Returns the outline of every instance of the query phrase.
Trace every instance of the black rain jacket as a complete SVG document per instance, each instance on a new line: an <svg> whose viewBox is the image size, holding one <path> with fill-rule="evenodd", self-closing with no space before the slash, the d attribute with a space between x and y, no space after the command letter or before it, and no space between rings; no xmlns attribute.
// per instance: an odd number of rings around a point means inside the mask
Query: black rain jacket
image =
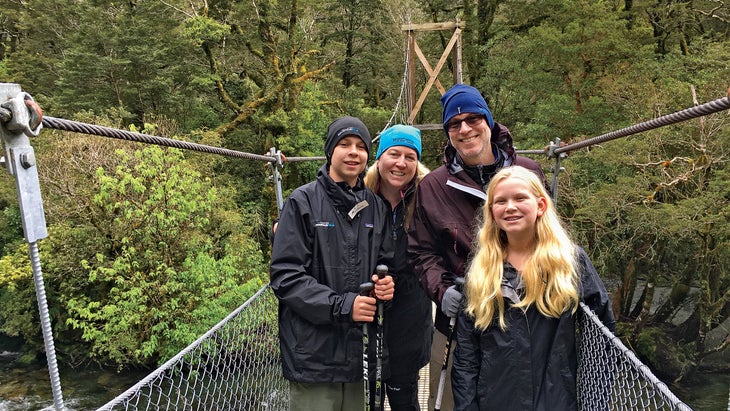
<svg viewBox="0 0 730 411"><path fill-rule="evenodd" d="M392 265L392 243L389 236L388 207L359 180L356 187L351 189L330 179L325 164L318 172L317 179L294 190L283 207L272 249L270 272L270 284L279 301L278 322L283 375L287 380L308 383L355 382L363 380L363 324L352 322L352 308L360 284L369 281L378 264ZM375 326L370 326L369 372L373 380L375 373ZM383 380L390 374L387 368L387 350L384 350ZM368 205L355 214L354 207L366 200Z"/></svg>
<svg viewBox="0 0 730 411"><path fill-rule="evenodd" d="M415 187L411 186L395 209L391 211L392 224L391 229L391 236L395 243L393 274L395 283L395 293L385 317L385 333L390 361L391 381L395 383L412 382L417 376L420 369L429 362L434 328L432 312L432 303L420 285L418 280L407 260L407 249L408 241L404 226L406 207L415 193Z"/></svg>
<svg viewBox="0 0 730 411"><path fill-rule="evenodd" d="M512 308L512 299L518 299L519 292L513 285L519 281L517 272L509 263L505 263L502 290L505 302L507 330L503 332L496 323L484 330L474 328L474 320L462 311L457 322L457 340L452 371L452 383L455 411L518 410L577 410L576 378L577 374L576 331L576 315L582 315L579 308L575 314L570 311L557 318L549 318L541 315L533 305L525 312L521 309ZM615 321L606 289L584 250L578 247L579 272L581 279L580 298L611 331L615 332Z"/></svg>

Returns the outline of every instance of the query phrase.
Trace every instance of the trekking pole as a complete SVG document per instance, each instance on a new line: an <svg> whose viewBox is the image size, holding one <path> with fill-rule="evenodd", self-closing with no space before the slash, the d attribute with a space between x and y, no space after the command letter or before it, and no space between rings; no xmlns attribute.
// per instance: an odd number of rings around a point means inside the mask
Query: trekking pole
<svg viewBox="0 0 730 411"><path fill-rule="evenodd" d="M374 408L380 411L382 398L382 368L383 346L383 342L384 338L383 333L383 302L379 300L377 302L377 317L376 340L376 369L375 392L375 401ZM388 266L380 264L375 268L379 279L384 278L388 271Z"/></svg>
<svg viewBox="0 0 730 411"><path fill-rule="evenodd" d="M446 377L451 344L454 336L455 331L456 317L450 319L449 330L449 334L444 352L444 358L440 376L434 411L440 411ZM464 281L465 281L464 277L456 277L455 280L456 289L460 292L462 292Z"/></svg>
<svg viewBox="0 0 730 411"><path fill-rule="evenodd" d="M363 368L364 390L364 411L370 411L370 391L369 380L368 361L369 363L368 355L369 339L367 322L363 322L362 328L363 336ZM359 287L359 294L363 296L368 296L375 286L372 282L361 283Z"/></svg>

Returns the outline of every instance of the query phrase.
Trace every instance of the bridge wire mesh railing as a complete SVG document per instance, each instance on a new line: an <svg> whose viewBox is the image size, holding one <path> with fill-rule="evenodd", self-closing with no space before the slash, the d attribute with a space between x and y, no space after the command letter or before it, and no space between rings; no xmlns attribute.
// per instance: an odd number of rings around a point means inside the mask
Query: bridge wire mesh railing
<svg viewBox="0 0 730 411"><path fill-rule="evenodd" d="M98 410L229 410L254 411L287 410L289 406L288 383L283 379L279 359L277 322L277 301L269 287L264 285L257 293L201 337L129 389L103 406Z"/></svg>
<svg viewBox="0 0 730 411"><path fill-rule="evenodd" d="M619 337L614 335L585 304L581 303L581 313L578 317L577 326L578 384L577 388L579 408L583 410L683 410L692 410L674 395L664 383L660 380L621 341Z"/></svg>
<svg viewBox="0 0 730 411"><path fill-rule="evenodd" d="M264 288L204 335L148 376L100 409L167 409L276 410L288 408L288 385L283 379L280 372L276 318L276 301L268 287ZM612 409L686 410L690 408L675 397L663 383L589 312L580 323L579 346L579 376L578 395L581 409ZM182 141L44 116L43 125L49 128L103 136L157 145L281 164L282 155L258 155ZM559 164L560 154L667 125L730 109L730 97L720 99L567 146L553 145L545 150L520 150L520 154L545 154ZM321 160L324 157L288 157L287 162Z"/></svg>
<svg viewBox="0 0 730 411"><path fill-rule="evenodd" d="M279 361L276 315L277 301L269 287L265 286L241 306L200 338L128 390L103 406L98 410L242 410L261 411L287 410L289 405L288 384L282 376ZM583 410L692 410L669 390L620 340L607 329L587 306L581 303L581 313L578 317L578 384L577 388L579 408ZM420 384L428 384L427 380L421 380Z"/></svg>

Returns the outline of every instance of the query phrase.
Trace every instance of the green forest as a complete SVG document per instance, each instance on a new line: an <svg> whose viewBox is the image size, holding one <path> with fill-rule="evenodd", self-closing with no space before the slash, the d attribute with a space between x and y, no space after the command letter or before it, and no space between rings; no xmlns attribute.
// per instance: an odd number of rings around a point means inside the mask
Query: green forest
<svg viewBox="0 0 730 411"><path fill-rule="evenodd" d="M409 55L405 26L427 23L460 23L462 81L482 90L496 120L511 129L518 149L542 150L552 142L577 142L729 95L730 80L730 4L725 0L274 0L246 1L222 0L4 0L0 12L0 82L18 84L38 102L45 115L257 154L274 147L288 157L322 156L326 125L341 114L361 117L374 136L387 125L404 121L404 72ZM33 139L49 234L39 246L59 362L76 366L95 364L118 369L153 367L179 352L268 282L269 228L278 211L270 167L266 163L45 129ZM621 340L666 383L690 380L696 372L730 372L730 112L726 111L574 151L560 163L558 208L579 244L584 246L612 294ZM12 176L2 173L0 191L0 336L21 344L27 363L42 357L44 348L30 263ZM454 31L417 32L417 44L434 69ZM283 169L284 195L313 178L321 161L286 163ZM424 130L424 163L432 169L440 165L445 136L442 130ZM429 124L441 122L440 92L433 86L412 123ZM448 58L437 79L446 89L454 83L455 60ZM418 91L429 82L429 71L412 60ZM535 155L550 179L553 160Z"/></svg>

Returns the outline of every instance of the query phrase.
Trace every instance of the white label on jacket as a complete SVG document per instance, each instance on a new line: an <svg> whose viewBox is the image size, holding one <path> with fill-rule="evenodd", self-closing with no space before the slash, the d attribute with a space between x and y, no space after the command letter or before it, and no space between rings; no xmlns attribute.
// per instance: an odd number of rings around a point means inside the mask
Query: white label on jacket
<svg viewBox="0 0 730 411"><path fill-rule="evenodd" d="M348 215L350 219L354 219L357 214L363 209L367 207L369 205L367 201L363 200L355 205L348 213Z"/></svg>
<svg viewBox="0 0 730 411"><path fill-rule="evenodd" d="M445 185L450 186L456 189L464 192L469 193L485 201L487 200L486 193L480 190L475 189L455 182L449 179Z"/></svg>

